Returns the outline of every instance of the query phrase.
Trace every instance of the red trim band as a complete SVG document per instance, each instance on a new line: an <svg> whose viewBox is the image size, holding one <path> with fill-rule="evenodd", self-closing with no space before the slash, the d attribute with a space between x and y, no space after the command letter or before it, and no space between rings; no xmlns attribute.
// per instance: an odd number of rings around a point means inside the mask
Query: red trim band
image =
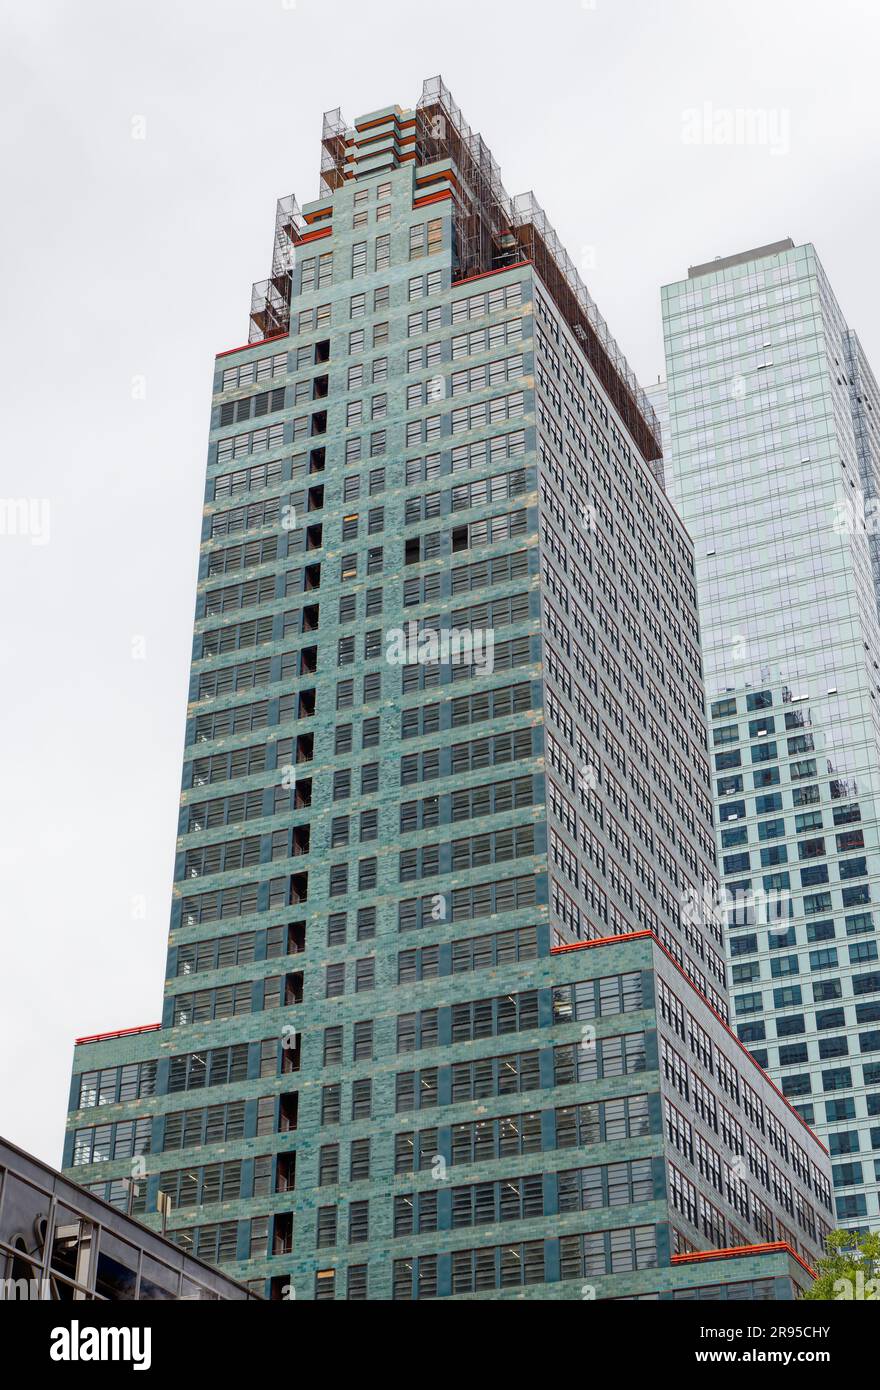
<svg viewBox="0 0 880 1390"><path fill-rule="evenodd" d="M796 1260L811 1278L816 1278L816 1271L786 1242L780 1241L753 1245L734 1247L727 1247L706 1251L698 1251L673 1255L670 1260L673 1266L689 1263L698 1263L718 1259L728 1259L763 1254L786 1252Z"/></svg>
<svg viewBox="0 0 880 1390"><path fill-rule="evenodd" d="M533 266L531 260L525 259L507 267L500 267L496 269L476 274L454 282L451 287L454 291L461 285L471 283L492 276L508 273L519 269L524 266Z"/></svg>
<svg viewBox="0 0 880 1390"><path fill-rule="evenodd" d="M300 240L300 244L307 243L332 235L333 227L317 227L301 235Z"/></svg>
<svg viewBox="0 0 880 1390"><path fill-rule="evenodd" d="M436 193L417 198L412 202L413 209L419 208L430 204L452 199L452 191L447 189Z"/></svg>
<svg viewBox="0 0 880 1390"><path fill-rule="evenodd" d="M656 945L667 957L684 980L701 1000L729 1035L731 1039L744 1054L814 1141L827 1154L829 1152L822 1142L798 1113L745 1046L677 962L674 957L651 929L644 929L637 932L625 933L615 937L598 939L551 948L551 954L560 954L595 946L608 945L635 938L651 937Z"/></svg>
<svg viewBox="0 0 880 1390"><path fill-rule="evenodd" d="M217 359L246 350L259 348L266 344L289 336L289 333L281 332L259 340L248 343L232 349L225 350L214 355L216 360Z"/></svg>
<svg viewBox="0 0 880 1390"><path fill-rule="evenodd" d="M153 1032L161 1029L161 1023L156 1023L126 1029L84 1036L75 1039L75 1045L88 1044Z"/></svg>

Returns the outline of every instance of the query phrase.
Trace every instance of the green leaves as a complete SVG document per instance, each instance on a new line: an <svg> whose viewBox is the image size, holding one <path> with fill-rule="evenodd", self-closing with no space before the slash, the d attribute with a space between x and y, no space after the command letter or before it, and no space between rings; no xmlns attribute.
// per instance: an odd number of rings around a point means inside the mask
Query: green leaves
<svg viewBox="0 0 880 1390"><path fill-rule="evenodd" d="M818 1262L818 1276L812 1288L802 1296L806 1299L820 1301L880 1301L880 1232L837 1230L826 1238L827 1256Z"/></svg>

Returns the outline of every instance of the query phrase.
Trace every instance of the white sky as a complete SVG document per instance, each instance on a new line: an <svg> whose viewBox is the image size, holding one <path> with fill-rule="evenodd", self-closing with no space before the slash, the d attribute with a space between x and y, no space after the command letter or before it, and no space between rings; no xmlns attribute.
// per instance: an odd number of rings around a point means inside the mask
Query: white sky
<svg viewBox="0 0 880 1390"><path fill-rule="evenodd" d="M658 288L696 263L784 237L815 242L843 307L878 369L880 336L877 58L880 6L872 0L712 0L443 0L152 0L0 1L0 281L4 327L0 363L4 408L0 498L49 499L49 543L0 534L0 922L0 1133L52 1163L59 1163L74 1036L158 1020L169 911L213 354L246 341L250 283L268 274L276 197L295 191L301 203L317 197L321 113L339 104L347 120L388 104L415 105L423 78L441 73L470 124L488 140L510 193L534 189L643 383L663 370ZM684 111L761 110L770 143L698 144L685 140ZM145 378L145 399L131 399L134 377ZM131 900L144 895L146 918L133 917ZM132 659L134 638L144 638L146 659ZM131 137L143 117L146 139Z"/></svg>

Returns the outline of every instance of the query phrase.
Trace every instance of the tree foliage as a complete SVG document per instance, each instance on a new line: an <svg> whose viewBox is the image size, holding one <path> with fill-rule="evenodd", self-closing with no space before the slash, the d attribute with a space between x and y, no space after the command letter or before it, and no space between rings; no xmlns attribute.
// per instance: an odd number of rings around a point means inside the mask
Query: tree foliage
<svg viewBox="0 0 880 1390"><path fill-rule="evenodd" d="M830 1234L826 1239L827 1256L818 1261L817 1277L812 1287L802 1296L809 1300L834 1301L845 1300L880 1300L880 1233L839 1230Z"/></svg>

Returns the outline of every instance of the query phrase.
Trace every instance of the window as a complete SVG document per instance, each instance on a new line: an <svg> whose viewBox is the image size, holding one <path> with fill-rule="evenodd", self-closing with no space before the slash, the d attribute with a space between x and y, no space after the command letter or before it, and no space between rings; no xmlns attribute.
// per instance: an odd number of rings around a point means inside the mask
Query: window
<svg viewBox="0 0 880 1390"><path fill-rule="evenodd" d="M366 940L375 938L376 930L376 908L371 906L359 908L357 918L357 941Z"/></svg>
<svg viewBox="0 0 880 1390"><path fill-rule="evenodd" d="M349 1244L363 1243L369 1240L369 1201L357 1201L349 1204L349 1227L348 1236Z"/></svg>
<svg viewBox="0 0 880 1390"><path fill-rule="evenodd" d="M375 957L369 957L358 960L355 967L355 992L363 992L371 990L375 987Z"/></svg>
<svg viewBox="0 0 880 1390"><path fill-rule="evenodd" d="M341 1116L341 1086L336 1083L322 1087L321 1124L326 1125L340 1122Z"/></svg>
<svg viewBox="0 0 880 1390"><path fill-rule="evenodd" d="M372 1060L373 1054L373 1026L372 1019L354 1024L353 1039L353 1061Z"/></svg>
<svg viewBox="0 0 880 1390"><path fill-rule="evenodd" d="M350 1148L350 1169L349 1174L351 1183L368 1180L370 1176L370 1138L360 1138L352 1141Z"/></svg>
<svg viewBox="0 0 880 1390"><path fill-rule="evenodd" d="M323 1042L323 1066L341 1063L343 1053L343 1029L341 1025L334 1025L324 1029Z"/></svg>
<svg viewBox="0 0 880 1390"><path fill-rule="evenodd" d="M323 1206L318 1209L316 1241L317 1248L325 1248L335 1246L337 1238L337 1206Z"/></svg>
<svg viewBox="0 0 880 1390"><path fill-rule="evenodd" d="M319 1186L335 1185L339 1179L339 1144L323 1145L319 1151L319 1171L318 1180Z"/></svg>
<svg viewBox="0 0 880 1390"><path fill-rule="evenodd" d="M352 1092L351 1115L352 1120L367 1119L371 1117L372 1099L372 1081L368 1078L353 1081Z"/></svg>

